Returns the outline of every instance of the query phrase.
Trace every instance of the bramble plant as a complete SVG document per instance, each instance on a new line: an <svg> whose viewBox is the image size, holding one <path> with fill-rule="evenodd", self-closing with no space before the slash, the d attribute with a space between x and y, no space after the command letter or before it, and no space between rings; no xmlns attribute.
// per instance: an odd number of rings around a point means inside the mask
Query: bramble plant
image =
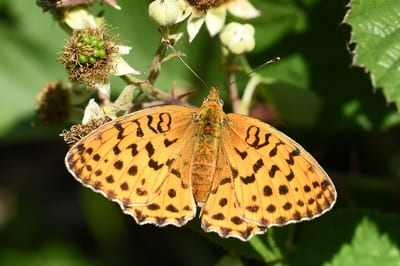
<svg viewBox="0 0 400 266"><path fill-rule="evenodd" d="M51 14L55 22L51 27L59 27L66 34L35 39L39 28L27 29L23 47L20 37L12 34L15 23L3 38L4 51L15 51L3 54L5 69L17 69L14 87L29 87L31 80L40 80L42 87L37 96L36 114L43 125L63 127L68 123L71 127L60 134L70 147L104 124L120 117L149 107L165 105L199 105L201 96L213 85L220 87L225 104L225 108L285 127L306 130L309 138L320 137L321 146L310 152L333 161L327 170L338 190L339 202L332 211L312 223L275 229L271 227L264 236L255 236L246 243L202 233L226 254L219 260L218 265L243 265L243 261L281 265L398 265L400 236L398 211L399 165L398 134L393 133L389 138L375 136L379 130L389 130L400 124L399 108L400 96L398 13L400 1L374 0L364 1L352 0L345 6L347 1L301 0L159 0L145 1L89 0L36 0L37 5L46 13L43 17ZM17 101L28 113L34 109L23 100L30 97L22 97L16 89L4 81L4 90L15 94L18 100L10 101L5 96L0 107L4 116L2 122L3 136L12 129L18 136L26 132L13 129L15 115L25 122L26 114L12 111ZM112 229L101 223L103 212L112 216L113 210L101 200L95 207L85 207L97 239L108 243ZM35 55L35 51L50 49L42 38L48 38L61 48L48 59L45 52ZM261 69L256 68L266 61L279 56L283 58L280 62ZM64 78L56 80L58 73L52 69L54 58L63 69ZM367 177L359 163L364 159L373 170ZM127 11L126 6L130 6L129 13L118 19L110 15L110 10L119 14ZM41 59L44 64L24 65L22 58L29 62ZM24 14L25 25L34 25L32 17ZM200 232L198 225L187 224L192 231ZM13 78L13 72L4 71L7 81ZM374 165L380 159L386 171ZM348 134L348 141L341 139L344 131ZM86 202L96 201L84 194ZM10 17L4 17L0 22L6 24ZM0 211L2 206L2 191L0 186ZM334 152L334 156L326 150L328 145ZM0 251L0 264L5 261ZM329 11L331 6L337 7L335 11ZM8 46L7 37L13 40ZM126 24L115 24L124 20ZM205 82L198 80L206 76Z"/></svg>
<svg viewBox="0 0 400 266"><path fill-rule="evenodd" d="M168 103L181 101L189 92L184 92L176 96L173 90L171 95L164 93L168 88L166 83L162 89L153 86L162 69L162 65L173 58L182 57L184 53L173 48L181 39L185 32L185 27L191 43L204 23L212 36L220 33L221 46L224 56L225 68L229 75L229 82L235 81L233 68L240 69L244 68L235 58L253 50L255 46L254 29L250 24L241 24L237 22L231 22L226 25L226 16L228 11L240 19L250 19L260 15L259 11L252 6L247 0L233 1L195 1L173 0L158 0L150 3L148 9L149 15L160 34L159 43L146 78L142 78L145 72L135 70L121 57L129 52L131 48L127 46L118 45L117 25L108 25L105 17L94 16L87 5L96 1L72 1L59 4L49 5L48 1L37 1L45 10L50 11L59 22L72 36L68 39L58 57L58 61L63 65L67 73L68 83L57 88L69 91L72 106L74 94L86 94L82 90L97 90L97 101L92 99L85 108L83 124L87 123L92 119L100 119L105 116L113 118L128 113L139 105L138 99L146 98ZM116 102L111 99L111 88L110 79L112 75L119 76L127 85ZM55 110L40 108L47 103L40 100L38 110L40 117L48 117L43 112L55 112ZM231 82L232 95L238 95L235 84ZM122 8L112 1L106 2L118 9ZM234 106L249 106L239 104L240 100L236 97ZM242 108L236 112L248 113L248 109ZM251 82L249 87L253 88L258 85Z"/></svg>

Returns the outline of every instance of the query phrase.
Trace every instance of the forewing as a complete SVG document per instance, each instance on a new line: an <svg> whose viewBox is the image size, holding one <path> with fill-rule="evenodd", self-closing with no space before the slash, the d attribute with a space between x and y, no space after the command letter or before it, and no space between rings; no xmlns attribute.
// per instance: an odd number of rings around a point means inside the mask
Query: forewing
<svg viewBox="0 0 400 266"><path fill-rule="evenodd" d="M229 142L223 142L233 176L233 187L236 199L236 206L240 214L245 220L257 223L262 226L283 225L304 220L309 220L319 216L332 208L336 199L336 191L333 183L326 173L311 155L307 152L297 143L273 127L258 120L238 114L229 114L226 126L221 135L222 139L229 139Z"/></svg>
<svg viewBox="0 0 400 266"><path fill-rule="evenodd" d="M147 205L153 202L160 193L166 178L170 173L172 163L188 143L194 133L194 127L192 115L197 109L181 106L167 106L147 109L120 118L110 122L99 128L73 146L67 154L65 160L66 166L72 175L86 186L114 201L118 202L122 206L128 206Z"/></svg>

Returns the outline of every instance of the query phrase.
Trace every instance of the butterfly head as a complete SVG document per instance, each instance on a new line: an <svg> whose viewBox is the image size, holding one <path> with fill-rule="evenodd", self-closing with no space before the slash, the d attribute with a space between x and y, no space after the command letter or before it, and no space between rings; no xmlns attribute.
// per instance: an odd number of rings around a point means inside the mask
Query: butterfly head
<svg viewBox="0 0 400 266"><path fill-rule="evenodd" d="M214 87L213 86L210 90L209 95L204 99L203 104L203 105L208 104L216 104L222 107L223 105L223 101L219 96L219 89Z"/></svg>

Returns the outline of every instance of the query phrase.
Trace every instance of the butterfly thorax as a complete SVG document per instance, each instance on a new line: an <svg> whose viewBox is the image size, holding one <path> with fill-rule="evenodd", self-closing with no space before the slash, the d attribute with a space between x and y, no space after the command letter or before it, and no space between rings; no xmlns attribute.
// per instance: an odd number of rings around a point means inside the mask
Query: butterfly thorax
<svg viewBox="0 0 400 266"><path fill-rule="evenodd" d="M226 116L222 109L222 102L219 98L219 93L217 89L212 89L214 93L211 93L210 96L205 99L195 118L195 122L197 125L197 136L195 146L195 157L193 158L192 179L192 189L195 200L200 204L205 202L211 189L213 179L217 164L218 148L220 140L220 131Z"/></svg>

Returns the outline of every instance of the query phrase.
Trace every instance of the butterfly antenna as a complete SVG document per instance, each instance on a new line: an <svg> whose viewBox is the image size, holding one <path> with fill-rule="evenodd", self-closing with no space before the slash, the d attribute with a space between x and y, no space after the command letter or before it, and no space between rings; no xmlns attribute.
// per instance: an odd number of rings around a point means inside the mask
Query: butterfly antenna
<svg viewBox="0 0 400 266"><path fill-rule="evenodd" d="M246 73L233 81L229 83L228 87L229 87L233 84L255 72L256 72L260 69L269 64L274 63L280 60L280 57L276 57L274 58L269 60L262 64L256 68L251 70L251 71Z"/></svg>
<svg viewBox="0 0 400 266"><path fill-rule="evenodd" d="M205 82L189 65L189 64L186 63L182 57L183 56L187 56L184 53L180 52L178 53L171 44L167 41L164 41L165 45L167 46L176 53L177 53L177 56L182 63L194 74L207 89L209 89L208 85Z"/></svg>

